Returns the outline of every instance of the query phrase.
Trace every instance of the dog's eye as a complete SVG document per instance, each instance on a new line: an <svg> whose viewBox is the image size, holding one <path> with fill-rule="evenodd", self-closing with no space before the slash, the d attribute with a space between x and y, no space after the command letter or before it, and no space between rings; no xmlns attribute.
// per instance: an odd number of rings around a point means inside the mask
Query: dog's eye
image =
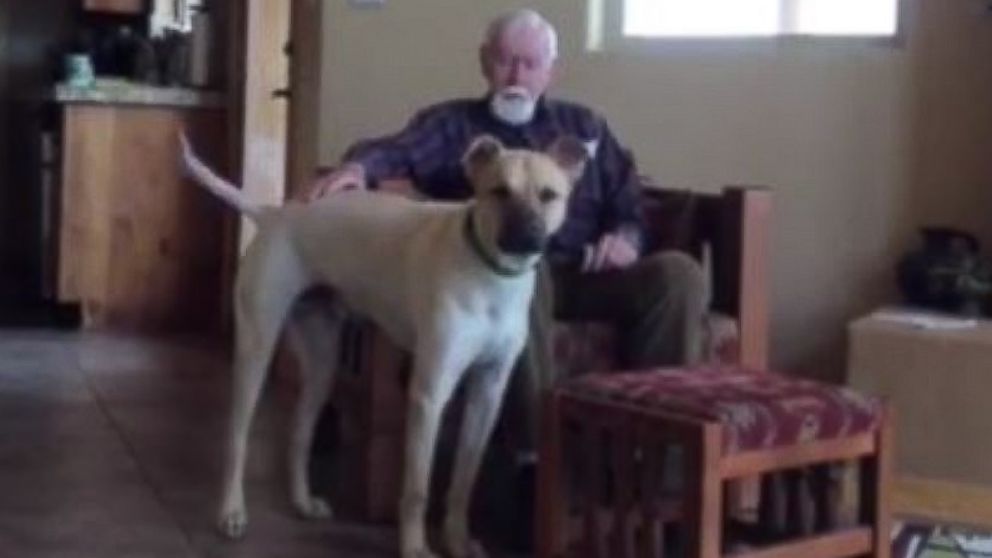
<svg viewBox="0 0 992 558"><path fill-rule="evenodd" d="M539 193L539 200L543 203L549 203L559 198L559 196L557 192L550 188L543 188Z"/></svg>
<svg viewBox="0 0 992 558"><path fill-rule="evenodd" d="M501 200L507 200L510 196L510 189L504 185L493 188L490 192L496 199Z"/></svg>

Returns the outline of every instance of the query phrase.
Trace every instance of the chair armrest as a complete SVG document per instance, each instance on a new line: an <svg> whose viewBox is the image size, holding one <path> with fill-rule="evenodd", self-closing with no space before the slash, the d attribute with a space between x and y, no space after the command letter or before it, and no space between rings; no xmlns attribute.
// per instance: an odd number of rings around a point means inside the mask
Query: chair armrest
<svg viewBox="0 0 992 558"><path fill-rule="evenodd" d="M709 264L714 310L735 318L738 322L741 338L741 365L766 368L768 357L768 305L769 275L768 266L771 193L766 187L727 187L715 194L663 188L645 188L644 193L646 250L682 250Z"/></svg>
<svg viewBox="0 0 992 558"><path fill-rule="evenodd" d="M738 317L740 330L740 356L742 365L759 369L768 369L770 273L769 269L770 237L770 223L772 206L771 191L765 188L745 187L729 187L722 192L723 203L713 247L714 305Z"/></svg>

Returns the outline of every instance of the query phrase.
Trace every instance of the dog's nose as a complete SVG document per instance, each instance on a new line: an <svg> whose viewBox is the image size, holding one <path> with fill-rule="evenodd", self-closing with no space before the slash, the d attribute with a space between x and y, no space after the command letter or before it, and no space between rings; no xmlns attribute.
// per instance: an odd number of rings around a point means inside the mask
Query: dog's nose
<svg viewBox="0 0 992 558"><path fill-rule="evenodd" d="M547 236L543 222L535 216L520 212L508 212L503 220L497 240L497 244L500 250L508 254L521 255L527 255L541 252L544 248Z"/></svg>
<svg viewBox="0 0 992 558"><path fill-rule="evenodd" d="M504 230L499 236L497 243L501 251L509 254L520 255L526 255L539 253L543 250L545 242L543 231L531 228L527 230Z"/></svg>

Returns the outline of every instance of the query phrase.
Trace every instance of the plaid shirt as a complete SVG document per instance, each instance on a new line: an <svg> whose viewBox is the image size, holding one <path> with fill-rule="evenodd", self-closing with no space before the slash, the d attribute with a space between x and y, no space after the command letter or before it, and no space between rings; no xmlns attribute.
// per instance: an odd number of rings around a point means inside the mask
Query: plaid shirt
<svg viewBox="0 0 992 558"><path fill-rule="evenodd" d="M463 200L472 196L472 189L459 161L474 136L487 133L499 138L507 147L543 150L560 135L571 134L585 141L593 152L593 157L572 194L565 223L549 244L548 257L557 263L567 264L581 261L584 247L608 232L622 232L639 247L641 231L638 209L638 193L640 186L632 157L618 142L603 119L585 107L571 103L542 99L531 122L522 126L513 126L502 123L490 114L487 98L454 100L430 107L416 114L404 129L393 135L359 142L347 150L344 160L362 164L372 187L383 179L405 178L411 180L417 189L430 198L446 200Z"/></svg>

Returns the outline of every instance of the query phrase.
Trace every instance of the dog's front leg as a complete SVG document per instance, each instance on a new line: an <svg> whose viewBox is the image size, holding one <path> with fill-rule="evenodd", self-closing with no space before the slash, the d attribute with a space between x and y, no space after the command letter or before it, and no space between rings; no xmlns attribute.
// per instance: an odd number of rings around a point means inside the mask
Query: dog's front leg
<svg viewBox="0 0 992 558"><path fill-rule="evenodd" d="M485 451L501 407L506 387L515 359L508 358L503 362L473 369L468 379L467 398L451 484L449 490L444 529L445 543L450 554L455 558L477 558L485 555L481 546L470 537L468 515L472 493Z"/></svg>
<svg viewBox="0 0 992 558"><path fill-rule="evenodd" d="M444 409L466 365L453 353L450 342L424 346L416 351L414 371L409 392L403 490L399 509L401 554L403 558L436 558L427 545L425 526L425 518L429 492L431 467L439 428Z"/></svg>

